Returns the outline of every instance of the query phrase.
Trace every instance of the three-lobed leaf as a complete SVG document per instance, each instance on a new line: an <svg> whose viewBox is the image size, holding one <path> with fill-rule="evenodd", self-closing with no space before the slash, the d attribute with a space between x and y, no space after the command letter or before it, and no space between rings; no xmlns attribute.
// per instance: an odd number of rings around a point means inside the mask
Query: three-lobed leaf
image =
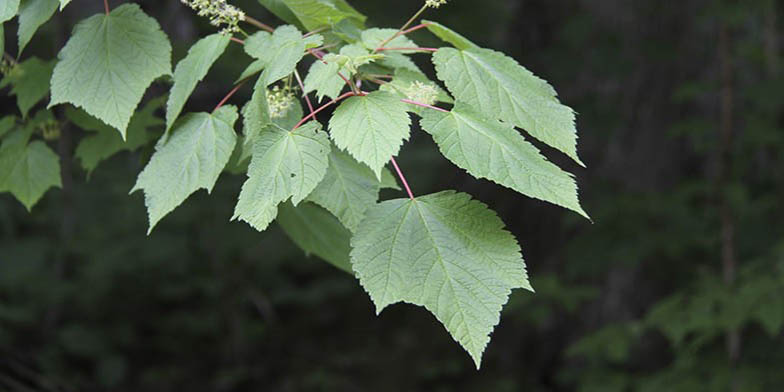
<svg viewBox="0 0 784 392"><path fill-rule="evenodd" d="M295 26L285 25L277 28L272 34L264 31L257 32L245 41L245 52L259 60L258 65L264 69L261 77L265 87L290 74L295 70L297 64L304 56L307 42L303 38L302 34ZM315 35L307 38L313 39ZM249 74L247 70L243 75Z"/></svg>
<svg viewBox="0 0 784 392"><path fill-rule="evenodd" d="M263 231L276 218L279 204L290 198L295 206L305 199L324 177L328 166L328 156L331 148L328 138L317 121L310 121L294 131L282 128L274 124L267 127L258 137L253 146L253 154L248 171L248 178L243 185L235 210L233 218L243 220L259 231Z"/></svg>
<svg viewBox="0 0 784 392"><path fill-rule="evenodd" d="M162 218L178 206L197 190L204 189L210 192L227 163L235 146L236 134L233 127L238 117L237 109L232 106L224 106L212 113L194 113L184 116L176 122L168 138L161 138L148 164L140 174L131 192L143 189L150 222L148 234Z"/></svg>
<svg viewBox="0 0 784 392"><path fill-rule="evenodd" d="M125 4L113 9L109 15L98 14L79 23L65 46L58 55L59 60L54 70L51 83L51 106L64 103L71 103L118 130L124 139L127 126L147 87L159 76L171 74L171 46L167 37L155 20L147 15L135 4Z"/></svg>
<svg viewBox="0 0 784 392"><path fill-rule="evenodd" d="M173 77L174 81L167 103L166 120L166 130L170 129L181 112L187 100L195 88L198 82L204 78L213 64L223 53L231 40L228 35L216 33L201 39L189 49L188 53L185 58L178 63L175 69Z"/></svg>
<svg viewBox="0 0 784 392"><path fill-rule="evenodd" d="M381 170L393 156L397 154L404 140L408 140L410 129L410 119L405 105L393 94L383 91L378 91L362 96L356 96L347 99L336 109L329 123L331 137L339 148L344 149L359 161L369 166L379 179Z"/></svg>
<svg viewBox="0 0 784 392"><path fill-rule="evenodd" d="M0 89L9 84L13 86L10 93L17 96L17 104L23 117L27 117L29 110L44 98L46 97L50 90L49 81L53 72L54 65L53 61L46 62L35 57L33 57L16 65L12 69L0 83Z"/></svg>
<svg viewBox="0 0 784 392"><path fill-rule="evenodd" d="M361 284L369 294L379 313L390 304L405 302L423 306L435 315L456 341L468 351L478 368L490 334L498 323L502 306L506 303L512 288L524 288L531 290L520 248L513 236L504 229L503 222L487 206L465 194L447 191L411 199L396 199L383 202L369 209L352 239L351 263Z"/></svg>
<svg viewBox="0 0 784 392"><path fill-rule="evenodd" d="M459 101L450 112L445 113L429 110L422 113L421 127L433 136L442 154L455 164L464 169L477 178L486 178L528 196L546 201L575 211L584 216L588 217L579 204L576 182L571 175L545 159L534 146L524 140L523 136L510 125L483 115L471 108L468 104Z"/></svg>
<svg viewBox="0 0 784 392"><path fill-rule="evenodd" d="M60 167L59 156L55 153L43 142L39 140L28 143L34 130L35 122L29 122L25 127L12 130L4 139L0 149L0 192L11 192L29 211L37 203L47 190L53 187L61 187Z"/></svg>
<svg viewBox="0 0 784 392"><path fill-rule="evenodd" d="M304 92L308 93L316 91L318 100L321 101L326 96L334 99L338 96L345 85L344 81L339 75L340 66L335 61L331 62L315 61L311 66L307 75L304 81Z"/></svg>
<svg viewBox="0 0 784 392"><path fill-rule="evenodd" d="M558 101L555 90L549 84L518 64L515 60L499 52L487 49L477 49L459 50L451 48L441 48L432 56L439 79L445 82L448 88L455 98L475 107L485 115L505 121L521 128L537 139L561 151L582 165L576 150L577 137L574 111Z"/></svg>

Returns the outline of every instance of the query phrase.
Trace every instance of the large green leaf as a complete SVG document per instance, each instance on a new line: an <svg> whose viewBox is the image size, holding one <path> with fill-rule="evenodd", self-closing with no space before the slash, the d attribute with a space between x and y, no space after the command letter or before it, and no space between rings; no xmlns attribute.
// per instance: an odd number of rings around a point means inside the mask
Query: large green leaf
<svg viewBox="0 0 784 392"><path fill-rule="evenodd" d="M171 47L168 39L156 21L142 12L137 4L124 4L114 9L109 15L99 14L80 22L75 28L73 34L59 55L52 79L52 98L49 107L63 103L71 103L117 129L124 138L128 123L144 92L155 78L171 73Z"/></svg>
<svg viewBox="0 0 784 392"><path fill-rule="evenodd" d="M174 81L167 104L166 121L166 130L170 129L181 112L187 100L195 88L198 82L202 80L214 63L221 55L224 52L230 41L230 37L225 34L213 34L200 40L190 48L186 57L178 63L175 69L173 77Z"/></svg>
<svg viewBox="0 0 784 392"><path fill-rule="evenodd" d="M336 216L345 227L352 231L355 229L364 216L365 211L372 205L376 203L381 185L379 181L368 167L358 162L344 152L338 149L332 149L329 159L329 167L323 179L308 197L308 200L320 205Z"/></svg>
<svg viewBox="0 0 784 392"><path fill-rule="evenodd" d="M66 113L70 120L83 129L94 132L81 140L74 153L75 157L80 160L82 167L87 171L88 177L98 165L102 161L122 151L134 151L152 141L155 137L156 133L149 131L148 128L161 126L165 123L153 113L163 105L163 99L155 99L146 104L143 109L136 112L129 122L127 134L127 140L123 140L116 131L82 111L69 108Z"/></svg>
<svg viewBox="0 0 784 392"><path fill-rule="evenodd" d="M451 48L442 48L432 56L439 79L443 80L457 100L463 101L475 107L485 115L505 121L523 129L539 140L563 152L582 165L576 151L577 137L574 111L558 101L555 90L546 82L518 64L515 60L499 52L486 49L459 50Z"/></svg>
<svg viewBox="0 0 784 392"><path fill-rule="evenodd" d="M237 109L232 106L225 106L212 113L194 113L186 115L176 122L170 136L160 140L153 155L145 168L140 174L131 192L143 189L150 222L148 234L163 217L178 206L197 190L204 189L210 192L230 157L236 142L236 135L233 126L238 117Z"/></svg>
<svg viewBox="0 0 784 392"><path fill-rule="evenodd" d="M54 67L54 61L45 62L35 57L33 57L14 66L10 73L0 83L0 89L9 84L13 86L10 93L17 96L17 104L24 118L26 117L30 109L45 97L46 97L50 89L49 83Z"/></svg>
<svg viewBox="0 0 784 392"><path fill-rule="evenodd" d="M349 259L351 233L331 214L322 208L312 203L304 202L295 207L290 202L280 204L276 221L293 242L299 246L307 255L313 254L323 259L341 270L352 273L351 266Z"/></svg>
<svg viewBox="0 0 784 392"><path fill-rule="evenodd" d="M254 144L252 160L248 170L248 178L242 188L233 218L243 220L261 232L276 218L279 204L290 198L295 206L307 197L323 178L328 166L328 157L330 150L330 143L325 133L320 131L321 127L319 123L311 121L294 131L282 128L274 124L265 129Z"/></svg>
<svg viewBox="0 0 784 392"><path fill-rule="evenodd" d="M277 28L273 34L262 31L256 33L250 37L245 41L245 51L253 57L259 59L263 66L264 70L261 77L265 83L265 87L290 74L294 71L298 62L304 57L306 45L301 33L296 27L290 25L286 25Z"/></svg>
<svg viewBox="0 0 784 392"><path fill-rule="evenodd" d="M523 136L510 125L484 116L466 104L458 101L452 111L445 113L429 110L422 113L421 127L432 135L439 147L442 154L455 164L476 177L489 179L501 185L508 187L528 196L546 201L575 211L588 218L579 204L577 186L573 177L542 157L536 147L524 140Z"/></svg>
<svg viewBox="0 0 784 392"><path fill-rule="evenodd" d="M33 129L15 129L5 139L0 149L0 192L11 192L29 211L37 203L47 190L53 187L61 187L61 183L59 157L43 141L37 141L27 144Z"/></svg>
<svg viewBox="0 0 784 392"><path fill-rule="evenodd" d="M397 154L404 140L408 140L410 129L410 118L406 111L406 106L392 93L381 91L377 91L364 96L358 96L352 97L343 102L335 111L329 123L331 136L337 146L347 151L359 161L367 164L379 178L381 170L393 156Z"/></svg>
<svg viewBox="0 0 784 392"><path fill-rule="evenodd" d="M40 26L50 19L57 9L59 5L58 0L22 0L19 9L19 22L18 37L19 53L21 54L24 49Z"/></svg>
<svg viewBox="0 0 784 392"><path fill-rule="evenodd" d="M1 24L13 18L17 14L20 3L20 0L3 0L0 4L0 24Z"/></svg>
<svg viewBox="0 0 784 392"><path fill-rule="evenodd" d="M525 288L533 291L529 283L518 243L510 233L504 230L503 222L487 206L465 194L446 191L415 199L398 199L382 202L369 210L352 239L351 262L361 284L369 294L379 312L392 303L405 302L423 306L434 314L450 333L470 354L478 368L490 334L499 321L501 309L513 288Z"/></svg>

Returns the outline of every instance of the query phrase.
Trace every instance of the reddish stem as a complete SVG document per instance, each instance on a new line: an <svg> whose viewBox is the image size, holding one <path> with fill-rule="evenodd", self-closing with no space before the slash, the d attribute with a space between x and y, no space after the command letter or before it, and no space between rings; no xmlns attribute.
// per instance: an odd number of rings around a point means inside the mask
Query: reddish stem
<svg viewBox="0 0 784 392"><path fill-rule="evenodd" d="M447 112L449 111L442 108L411 100L407 99L401 99L402 102L412 104L418 106L427 108L435 110L442 112Z"/></svg>
<svg viewBox="0 0 784 392"><path fill-rule="evenodd" d="M408 184L406 179L403 174L395 160L394 157L391 157L390 160L397 174L404 186L404 187L408 194L411 200L415 200L415 198Z"/></svg>
<svg viewBox="0 0 784 392"><path fill-rule="evenodd" d="M229 98L235 94L247 81L248 79L242 81L233 88L217 105L213 110L213 112L217 111L219 109L227 102Z"/></svg>
<svg viewBox="0 0 784 392"><path fill-rule="evenodd" d="M242 45L243 45L246 43L242 40L234 37L230 37L230 40L234 42L238 43Z"/></svg>
<svg viewBox="0 0 784 392"><path fill-rule="evenodd" d="M292 131L297 129L307 121L315 117L318 113L322 111L328 107L348 97L356 95L353 91L352 92L348 92L329 102L325 104L318 108L308 115L299 121L292 129Z"/></svg>
<svg viewBox="0 0 784 392"><path fill-rule="evenodd" d="M424 23L410 28L401 32L401 35L404 35L409 33L420 29L425 28L431 25L430 23Z"/></svg>
<svg viewBox="0 0 784 392"><path fill-rule="evenodd" d="M244 21L247 23L252 25L269 32L274 32L275 29L253 18L246 15Z"/></svg>
<svg viewBox="0 0 784 392"><path fill-rule="evenodd" d="M315 30L309 32L303 35L303 38L305 38L313 35L319 33L328 29L327 27L322 27Z"/></svg>
<svg viewBox="0 0 784 392"><path fill-rule="evenodd" d="M110 9L108 4L108 0L104 0L105 14L108 15L110 14Z"/></svg>
<svg viewBox="0 0 784 392"><path fill-rule="evenodd" d="M382 48L378 48L377 51L408 51L429 52L435 52L439 50L436 48L411 47L384 47Z"/></svg>

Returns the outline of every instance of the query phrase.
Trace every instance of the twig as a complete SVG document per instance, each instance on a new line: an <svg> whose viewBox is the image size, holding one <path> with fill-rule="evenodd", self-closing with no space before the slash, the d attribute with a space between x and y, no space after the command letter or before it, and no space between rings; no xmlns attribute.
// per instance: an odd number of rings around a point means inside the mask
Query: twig
<svg viewBox="0 0 784 392"><path fill-rule="evenodd" d="M294 74L299 86L302 91L303 96L308 106L310 113L313 113L314 111L312 104L305 90L304 84L297 70L296 71L295 69Z"/></svg>
<svg viewBox="0 0 784 392"><path fill-rule="evenodd" d="M105 14L108 15L110 14L110 9L108 4L108 0L104 0Z"/></svg>
<svg viewBox="0 0 784 392"><path fill-rule="evenodd" d="M435 52L439 50L436 48L414 47L384 47L382 48L378 48L377 51L407 51L428 52Z"/></svg>
<svg viewBox="0 0 784 392"><path fill-rule="evenodd" d="M404 187L408 194L411 200L415 200L415 198L410 188L406 179L395 160L394 157L391 157L390 160L397 174L404 186Z"/></svg>
<svg viewBox="0 0 784 392"><path fill-rule="evenodd" d="M274 32L274 28L259 21L251 17L246 15L244 19L245 22L266 31L270 32Z"/></svg>
<svg viewBox="0 0 784 392"><path fill-rule="evenodd" d="M353 91L346 93L314 110L313 112L306 116L297 123L292 129L292 131L297 129L307 121L315 117L318 113L322 111L328 107L348 97L356 95Z"/></svg>
<svg viewBox="0 0 784 392"><path fill-rule="evenodd" d="M213 110L213 112L217 111L219 109L227 102L229 98L235 94L247 81L249 79L245 79L239 83L221 100L216 106Z"/></svg>

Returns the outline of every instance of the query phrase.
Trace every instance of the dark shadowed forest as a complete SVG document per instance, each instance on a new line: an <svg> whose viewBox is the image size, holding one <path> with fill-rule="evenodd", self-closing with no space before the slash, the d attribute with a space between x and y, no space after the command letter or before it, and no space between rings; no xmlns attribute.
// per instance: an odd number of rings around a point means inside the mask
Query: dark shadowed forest
<svg viewBox="0 0 784 392"><path fill-rule="evenodd" d="M784 83L784 2L777 0L637 0L452 0L425 18L444 23L484 47L503 51L556 88L561 101L578 112L579 152L586 169L558 153L542 148L549 159L576 175L582 204L593 220L470 176L439 155L431 137L415 128L399 155L400 165L417 194L456 189L469 193L495 210L520 243L535 293L515 289L503 311L479 370L431 314L414 305L396 304L377 316L372 301L354 277L313 256L307 257L275 223L263 233L230 219L244 176L223 174L211 194L198 191L147 235L147 217L142 193L128 194L153 148L115 155L88 175L71 155L84 131L66 125L50 146L62 156L62 188L50 192L29 212L9 194L0 194L0 391L780 391L784 383ZM194 41L216 30L178 0L135 1L160 23L172 43L174 62L182 58ZM99 0L76 0L43 25L22 56L54 59L77 21L104 10ZM239 45L229 47L188 103L195 110L210 110L248 63L248 58ZM397 28L421 6L421 1L352 0L372 25ZM283 23L254 0L230 1L257 19L274 26ZM6 52L16 55L16 19L5 23ZM424 29L409 36L421 46L439 47L444 44ZM3 90L2 113L15 113L15 98ZM166 81L155 82L144 101L167 92ZM418 65L432 76L434 67L422 56ZM382 200L400 196L399 191L383 190ZM236 100L247 100L253 90L242 88Z"/></svg>

